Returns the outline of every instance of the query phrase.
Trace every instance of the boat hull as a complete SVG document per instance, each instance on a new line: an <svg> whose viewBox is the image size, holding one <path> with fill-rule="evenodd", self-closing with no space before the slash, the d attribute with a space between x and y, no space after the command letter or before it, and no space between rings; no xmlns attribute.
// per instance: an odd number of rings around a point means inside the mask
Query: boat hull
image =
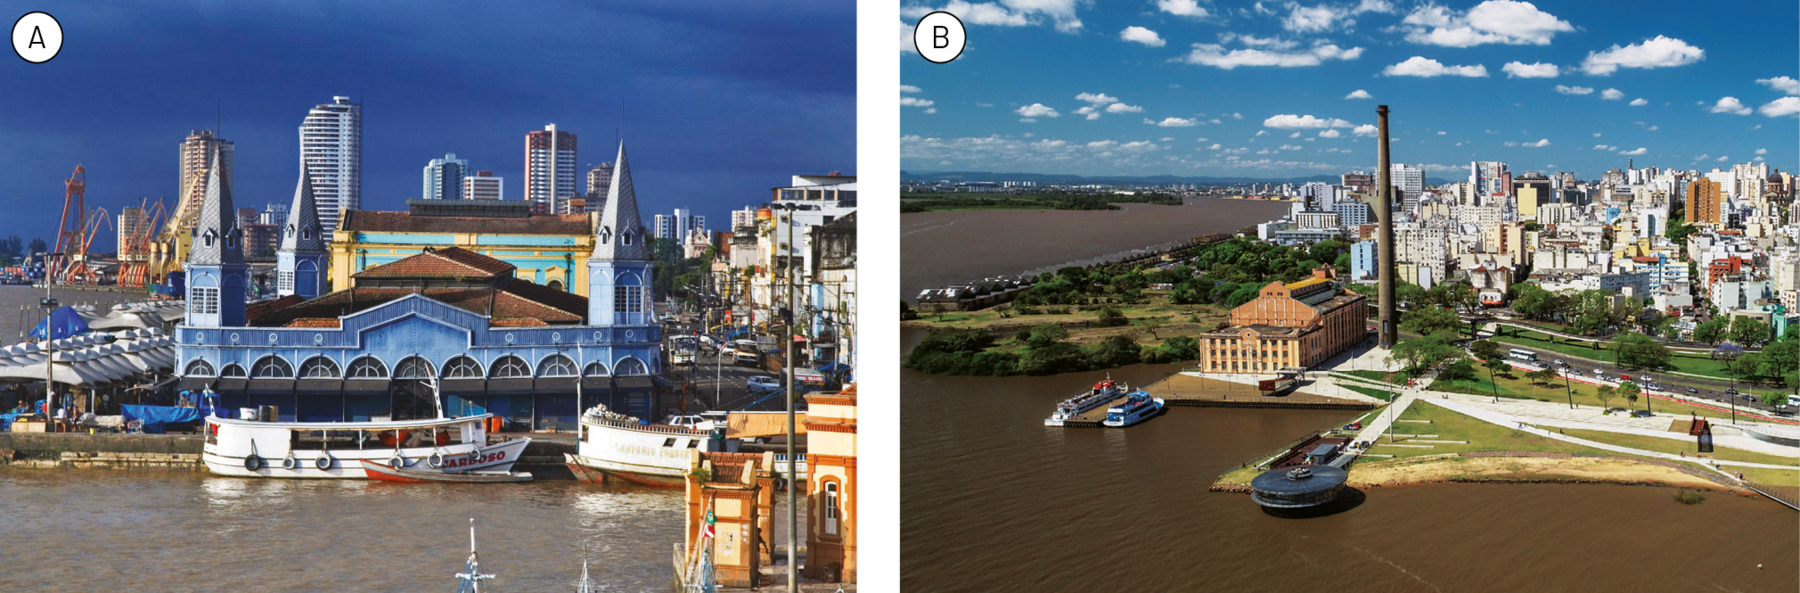
<svg viewBox="0 0 1800 593"><path fill-rule="evenodd" d="M397 470L381 462L362 460L361 465L369 480L400 483L507 483L532 481L533 475L527 472L495 471L476 471L458 472Z"/></svg>
<svg viewBox="0 0 1800 593"><path fill-rule="evenodd" d="M203 451L202 459L209 472L216 475L253 478L312 479L370 479L361 462L368 461L386 466L397 453L392 449L375 449L318 451L296 450L291 452L295 462L292 468L284 467L285 456L280 459L263 459L262 467L252 471L246 467L245 457L220 454L210 443ZM436 447L401 448L397 454L403 458L407 469L445 473L477 471L509 471L522 455L530 439L523 438L479 447L472 443L457 443ZM430 466L433 453L442 453L441 466L436 468ZM330 461L325 469L318 468L319 457L329 455Z"/></svg>
<svg viewBox="0 0 1800 593"><path fill-rule="evenodd" d="M586 483L601 484L617 481L658 488L679 488L685 485L685 473L679 472L671 474L665 472L622 469L604 460L571 454L565 454L565 463L578 480Z"/></svg>
<svg viewBox="0 0 1800 593"><path fill-rule="evenodd" d="M1157 415L1167 408L1164 398L1154 398L1154 408L1150 411L1134 417L1127 417L1121 422L1116 422L1112 420L1105 420L1102 424L1107 427L1118 428L1128 427L1134 425Z"/></svg>
<svg viewBox="0 0 1800 593"><path fill-rule="evenodd" d="M577 477L589 482L604 481L614 478L643 485L659 487L682 487L697 451L703 450L712 433L672 426L624 422L586 417L583 421L584 432L576 454L564 458L573 471L580 467L588 472L576 472Z"/></svg>

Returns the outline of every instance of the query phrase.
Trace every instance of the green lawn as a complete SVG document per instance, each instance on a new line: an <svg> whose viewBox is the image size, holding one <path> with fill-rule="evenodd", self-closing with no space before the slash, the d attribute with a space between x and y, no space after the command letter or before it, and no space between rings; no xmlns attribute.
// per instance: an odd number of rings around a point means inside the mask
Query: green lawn
<svg viewBox="0 0 1800 593"><path fill-rule="evenodd" d="M1398 385L1404 385L1406 381L1413 376L1403 372L1391 372L1387 371L1354 369L1338 371L1346 374L1375 381Z"/></svg>
<svg viewBox="0 0 1800 593"><path fill-rule="evenodd" d="M1599 348L1593 348L1589 342L1551 342L1549 334L1520 330L1513 328L1508 333L1492 338L1498 342L1560 353L1594 360L1611 361L1610 342L1598 344ZM1675 353L1670 362L1680 372L1724 379L1729 377L1725 363L1702 355L1682 353Z"/></svg>
<svg viewBox="0 0 1800 593"><path fill-rule="evenodd" d="M1393 427L1395 444L1429 444L1431 448L1396 447L1382 446L1389 442L1385 435L1379 438L1370 449L1372 453L1392 455L1397 459L1429 455L1485 451L1533 451L1607 455L1612 453L1601 450L1559 441L1475 419L1430 403L1426 400L1418 400L1399 416L1401 420L1431 420L1430 424L1420 423L1396 422ZM1449 443L1412 443L1414 434L1436 434L1423 440L1469 441L1467 444Z"/></svg>
<svg viewBox="0 0 1800 593"><path fill-rule="evenodd" d="M1665 453L1685 453L1690 457L1699 457L1694 438L1678 440L1631 434L1613 432L1573 429L1558 429L1566 435L1616 445ZM1731 461L1800 466L1800 459L1746 451L1724 447L1716 447L1714 453L1705 454L1704 458Z"/></svg>
<svg viewBox="0 0 1800 593"><path fill-rule="evenodd" d="M1339 386L1345 389L1368 396L1377 398L1383 401L1391 401L1392 393L1374 388L1356 386L1339 383Z"/></svg>
<svg viewBox="0 0 1800 593"><path fill-rule="evenodd" d="M1743 474L1745 479L1757 483L1781 486L1800 486L1800 471L1757 468L1733 468Z"/></svg>
<svg viewBox="0 0 1800 593"><path fill-rule="evenodd" d="M1554 402L1568 402L1568 397L1564 389L1565 380L1558 378L1553 384L1537 386L1534 392L1532 384L1524 378L1525 371L1513 368L1510 379L1507 375L1496 375L1499 385L1499 396L1503 398L1532 399ZM1478 381L1450 383L1441 379L1433 382L1427 389L1491 397L1493 383L1489 381L1486 366L1478 363L1476 367ZM1691 414L1711 418L1731 418L1730 411L1717 411L1688 404L1658 399L1650 403L1651 410L1660 415L1687 416ZM1569 382L1574 404L1586 408L1599 408L1602 404L1596 393L1599 386L1577 382ZM1621 397L1614 397L1608 403L1608 407L1643 409L1646 403L1641 395L1639 400L1634 404Z"/></svg>

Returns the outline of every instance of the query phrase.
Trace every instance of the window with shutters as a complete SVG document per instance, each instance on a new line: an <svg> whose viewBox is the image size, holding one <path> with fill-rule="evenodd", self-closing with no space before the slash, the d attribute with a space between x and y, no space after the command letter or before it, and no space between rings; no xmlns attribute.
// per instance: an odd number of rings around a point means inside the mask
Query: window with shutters
<svg viewBox="0 0 1800 593"><path fill-rule="evenodd" d="M194 287L192 291L194 313L198 315L219 315L220 300L219 289L211 287Z"/></svg>

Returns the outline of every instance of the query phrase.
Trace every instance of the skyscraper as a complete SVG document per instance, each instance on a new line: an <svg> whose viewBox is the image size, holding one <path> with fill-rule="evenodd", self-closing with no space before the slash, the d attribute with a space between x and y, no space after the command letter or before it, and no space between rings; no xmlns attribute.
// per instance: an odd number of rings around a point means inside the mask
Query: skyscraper
<svg viewBox="0 0 1800 593"><path fill-rule="evenodd" d="M463 186L462 193L463 199L480 200L499 200L504 199L503 177L494 176L492 171L482 170L462 178Z"/></svg>
<svg viewBox="0 0 1800 593"><path fill-rule="evenodd" d="M525 156L525 198L533 203L533 210L544 213L560 212L562 199L578 196L576 186L577 138L575 134L558 130L555 124L548 124L544 130L529 132L526 137Z"/></svg>
<svg viewBox="0 0 1800 593"><path fill-rule="evenodd" d="M588 198L599 198L603 201L607 194L614 167L613 162L603 162L588 171L586 185L586 194Z"/></svg>
<svg viewBox="0 0 1800 593"><path fill-rule="evenodd" d="M1424 170L1421 166L1417 166L1398 163L1391 165L1394 186L1403 192L1405 197L1415 199L1423 192L1424 183Z"/></svg>
<svg viewBox="0 0 1800 593"><path fill-rule="evenodd" d="M1506 164L1502 162L1476 161L1471 163L1471 170L1470 181L1482 205L1498 206L1488 197L1504 193L1504 182L1503 177L1507 172Z"/></svg>
<svg viewBox="0 0 1800 593"><path fill-rule="evenodd" d="M1725 198L1722 185L1715 181L1703 177L1694 180L1690 185L1688 193L1688 201L1685 213L1685 222L1690 224L1697 223L1717 224L1721 222L1721 203Z"/></svg>
<svg viewBox="0 0 1800 593"><path fill-rule="evenodd" d="M462 179L468 174L468 165L466 160L456 158L454 153L447 153L444 158L430 160L423 170L421 198L429 200L440 199L464 199Z"/></svg>
<svg viewBox="0 0 1800 593"><path fill-rule="evenodd" d="M216 154L219 159L221 173L226 183L230 181L234 156L234 146L232 142L219 138L210 130L194 130L180 143L180 196L174 217L179 223L180 228L189 229L194 227L206 191L205 179L212 166Z"/></svg>
<svg viewBox="0 0 1800 593"><path fill-rule="evenodd" d="M350 101L347 96L334 96L332 102L316 106L310 110L299 129L302 163L311 176L321 226L326 240L336 228L343 210L360 209L360 181L361 105Z"/></svg>

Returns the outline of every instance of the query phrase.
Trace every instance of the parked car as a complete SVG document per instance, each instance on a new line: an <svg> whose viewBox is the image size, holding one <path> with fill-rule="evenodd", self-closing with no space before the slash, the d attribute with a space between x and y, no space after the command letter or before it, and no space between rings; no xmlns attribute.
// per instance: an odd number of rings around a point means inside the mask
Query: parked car
<svg viewBox="0 0 1800 593"><path fill-rule="evenodd" d="M699 430L712 430L715 426L714 421L704 418L699 415L675 415L666 419L664 423L668 425Z"/></svg>
<svg viewBox="0 0 1800 593"><path fill-rule="evenodd" d="M748 379L746 383L747 388L753 392L767 392L781 389L782 385L778 378L770 376L753 376Z"/></svg>
<svg viewBox="0 0 1800 593"><path fill-rule="evenodd" d="M1604 378L1607 374L1602 370L1597 368L1592 370L1596 378Z"/></svg>
<svg viewBox="0 0 1800 593"><path fill-rule="evenodd" d="M1558 359L1554 361L1556 365L1560 366L1567 367L1568 365L1565 361L1561 359Z"/></svg>
<svg viewBox="0 0 1800 593"><path fill-rule="evenodd" d="M1698 393L1697 389L1692 387L1688 387L1685 389L1688 394L1697 395Z"/></svg>
<svg viewBox="0 0 1800 593"><path fill-rule="evenodd" d="M1360 422L1352 422L1344 426L1344 430L1360 430L1365 426Z"/></svg>

